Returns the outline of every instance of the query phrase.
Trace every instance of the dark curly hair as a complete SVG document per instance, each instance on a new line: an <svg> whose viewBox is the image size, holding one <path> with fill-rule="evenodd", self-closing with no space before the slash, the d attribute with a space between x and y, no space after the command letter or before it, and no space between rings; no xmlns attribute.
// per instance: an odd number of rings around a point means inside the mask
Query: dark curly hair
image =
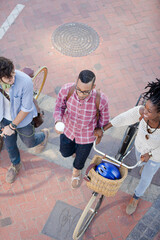
<svg viewBox="0 0 160 240"><path fill-rule="evenodd" d="M14 65L12 61L4 57L0 57L0 80L4 77L10 78L12 75L12 73L14 69Z"/></svg>
<svg viewBox="0 0 160 240"><path fill-rule="evenodd" d="M157 108L157 112L160 112L160 79L156 78L156 81L155 82L151 81L153 82L148 82L147 86L144 88L149 90L145 92L143 94L144 99L149 100L153 103L152 104L156 106Z"/></svg>

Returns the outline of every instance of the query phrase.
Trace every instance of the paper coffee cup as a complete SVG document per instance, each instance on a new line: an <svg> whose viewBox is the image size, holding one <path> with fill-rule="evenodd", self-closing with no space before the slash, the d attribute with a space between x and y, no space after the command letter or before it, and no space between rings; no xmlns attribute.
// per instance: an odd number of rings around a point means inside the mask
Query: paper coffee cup
<svg viewBox="0 0 160 240"><path fill-rule="evenodd" d="M64 132L64 130L65 126L63 122L57 122L55 126L56 130L60 132Z"/></svg>

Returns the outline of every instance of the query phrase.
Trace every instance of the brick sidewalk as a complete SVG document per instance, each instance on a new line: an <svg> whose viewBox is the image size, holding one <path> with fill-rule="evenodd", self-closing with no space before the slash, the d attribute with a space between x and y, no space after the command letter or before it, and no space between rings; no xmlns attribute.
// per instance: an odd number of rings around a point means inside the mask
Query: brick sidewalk
<svg viewBox="0 0 160 240"><path fill-rule="evenodd" d="M72 190L70 186L71 170L66 169L46 160L22 151L21 154L23 166L18 178L12 185L5 183L5 176L9 163L8 157L6 151L3 151L1 155L1 166L0 181L1 184L0 189L0 226L1 240L35 240L52 239L43 234L42 236L41 232L57 200L63 201L73 206L83 209L85 206L91 195L91 191L86 186L84 181L78 190ZM103 202L98 214L82 239L109 240L124 240L151 206L151 203L147 201L141 200L137 212L132 216L127 216L125 212L126 205L129 201L130 195L123 192L119 191L114 198L105 198L104 202Z"/></svg>
<svg viewBox="0 0 160 240"><path fill-rule="evenodd" d="M1 46L0 51L0 55L11 58L14 62L17 69L21 69L26 66L36 69L40 66L46 65L49 71L46 83L42 92L52 97L56 97L59 89L64 83L74 81L81 70L86 68L94 71L97 77L97 87L102 89L109 99L111 117L135 105L136 100L148 81L151 81L160 76L160 39L159 28L160 3L157 1L152 1L148 0L144 1L128 0L124 1L92 0L92 3L85 0L74 1L74 0L45 1L41 0L1 0L0 7L0 27L2 25L13 9L18 4L24 5L24 8L13 24L10 27L0 41ZM10 162L4 150L0 156L0 235L1 240L16 240L23 239L32 240L49 239L49 237L40 234L45 223L57 200L61 200L83 209L87 202L90 196L90 192L83 183L80 189L73 191L70 187L70 179L71 171L34 155L21 151L23 167L19 177L14 184L10 185L5 183L5 175ZM126 216L125 211L125 207L129 199L130 195L122 192L118 192L115 198L106 198L100 212L83 239L89 239L108 240L112 239L117 240L125 239L148 210L152 206L151 202L142 200L137 212L131 217ZM80 22L88 25L96 31L100 38L100 43L97 49L88 56L75 58L64 56L53 48L51 38L54 31L61 25L70 22ZM160 239L160 237L157 233L156 240ZM94 237L95 233L99 235Z"/></svg>
<svg viewBox="0 0 160 240"><path fill-rule="evenodd" d="M21 0L18 2L15 0L8 1L2 0L1 5L0 23L2 24L17 3L23 4L25 6L13 25L9 29L1 40L1 47L0 54L10 58L15 62L16 68L21 69L26 66L36 69L40 66L46 65L49 70L47 81L44 87L44 93L53 97L56 97L57 90L65 83L71 81L75 81L80 71L87 68L93 70L97 77L97 88L101 88L109 98L111 116L114 116L123 111L135 105L137 99L147 83L148 82L160 76L160 52L159 29L160 2L156 1L152 1L148 0L144 1L121 0L117 1L99 0L92 0L92 4L85 0L74 1L72 0L65 1L65 0L54 1L50 0ZM70 22L80 22L88 25L96 31L100 38L100 43L98 48L88 56L84 57L68 57L55 50L52 45L51 38L54 31L61 25Z"/></svg>

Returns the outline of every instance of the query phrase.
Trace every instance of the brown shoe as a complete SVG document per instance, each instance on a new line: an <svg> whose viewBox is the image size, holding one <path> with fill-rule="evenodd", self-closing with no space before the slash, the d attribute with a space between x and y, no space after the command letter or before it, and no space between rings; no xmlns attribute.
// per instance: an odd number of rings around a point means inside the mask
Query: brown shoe
<svg viewBox="0 0 160 240"><path fill-rule="evenodd" d="M78 176L72 175L71 184L72 189L78 188L80 186L81 180L81 171Z"/></svg>
<svg viewBox="0 0 160 240"><path fill-rule="evenodd" d="M19 172L21 167L21 163L20 163L16 165L11 164L11 166L10 166L6 175L6 182L8 183L12 183L16 180L15 179Z"/></svg>
<svg viewBox="0 0 160 240"><path fill-rule="evenodd" d="M130 215L134 213L136 209L140 199L136 199L132 197L129 202L128 207L127 205L126 212L129 216Z"/></svg>
<svg viewBox="0 0 160 240"><path fill-rule="evenodd" d="M34 153L38 154L42 152L47 144L48 139L49 135L49 129L46 128L41 130L43 133L44 131L45 137L44 141L39 144L33 148L34 152Z"/></svg>

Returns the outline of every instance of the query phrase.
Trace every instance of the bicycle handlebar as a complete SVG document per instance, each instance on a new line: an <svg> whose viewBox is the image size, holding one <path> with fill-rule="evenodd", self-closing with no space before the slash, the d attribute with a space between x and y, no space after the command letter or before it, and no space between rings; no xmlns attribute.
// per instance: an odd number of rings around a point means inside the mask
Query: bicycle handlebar
<svg viewBox="0 0 160 240"><path fill-rule="evenodd" d="M93 147L96 152L104 156L110 160L116 163L120 166L121 165L127 168L128 169L132 169L138 166L138 164L139 166L141 162L142 164L142 161L141 160L136 163L135 165L131 166L129 166L123 163L108 155L100 151L96 148L96 139L93 144Z"/></svg>

